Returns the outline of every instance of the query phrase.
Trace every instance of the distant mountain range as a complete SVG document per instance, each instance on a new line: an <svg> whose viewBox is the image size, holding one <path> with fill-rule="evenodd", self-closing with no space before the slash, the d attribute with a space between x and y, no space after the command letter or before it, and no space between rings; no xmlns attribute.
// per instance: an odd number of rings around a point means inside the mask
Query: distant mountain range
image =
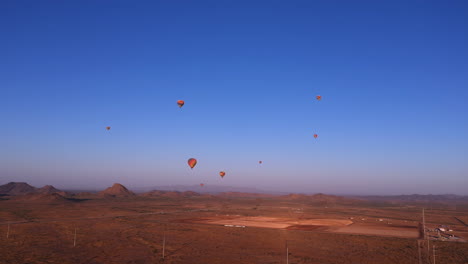
<svg viewBox="0 0 468 264"><path fill-rule="evenodd" d="M277 198L282 200L311 202L313 203L332 204L336 203L343 204L366 202L403 203L446 203L450 204L457 203L468 203L468 196L464 196L448 194L444 195L421 195L417 194L409 195L381 196L337 196L318 193L312 195L288 193L274 193L260 190L253 188L231 187L227 186L185 186L180 185L172 186L163 186L137 189L137 194L131 191L121 184L117 183L106 189L99 192L66 192L58 189L51 185L47 185L40 188L37 188L24 182L11 182L0 186L0 196L3 196L2 200L7 199L19 201L46 201L55 202L85 199L114 198L151 197L179 198L196 197L240 198Z"/></svg>
<svg viewBox="0 0 468 264"><path fill-rule="evenodd" d="M411 195L404 195L382 196L354 196L357 198L373 201L398 202L413 202L417 203L438 202L453 202L457 201L464 202L468 202L468 196L455 195L451 194L435 195L430 194L428 195L413 194Z"/></svg>
<svg viewBox="0 0 468 264"><path fill-rule="evenodd" d="M209 193L213 194L227 192L251 193L266 194L277 194L275 195L290 194L287 192L277 192L261 190L256 188L244 187L223 186L219 185L206 185L202 186L198 185L173 185L171 186L158 186L146 187L132 188L137 193L141 193L148 192L153 190L176 191L180 192L191 191L199 192L204 193Z"/></svg>
<svg viewBox="0 0 468 264"><path fill-rule="evenodd" d="M0 186L0 194L4 195L8 195L12 196L19 195L35 193L38 194L50 194L57 193L61 195L67 195L67 193L63 191L57 189L51 185L47 185L43 187L39 188L34 187L24 182L11 182Z"/></svg>

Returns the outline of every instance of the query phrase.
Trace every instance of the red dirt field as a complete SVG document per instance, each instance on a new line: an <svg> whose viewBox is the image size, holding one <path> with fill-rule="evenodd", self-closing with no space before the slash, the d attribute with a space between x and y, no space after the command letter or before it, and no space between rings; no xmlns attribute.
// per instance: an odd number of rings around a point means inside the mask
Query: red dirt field
<svg viewBox="0 0 468 264"><path fill-rule="evenodd" d="M292 218L264 217L256 216L258 217L231 217L227 218L223 216L219 216L206 219L193 219L188 221L195 223L203 223L219 225L231 225L249 227L271 228L282 229L289 229L294 225L296 230L301 230L300 226L308 226L337 227L346 226L352 224L352 221L347 220L333 219L302 219L300 220Z"/></svg>
<svg viewBox="0 0 468 264"><path fill-rule="evenodd" d="M183 222L202 223L227 226L226 225L237 227L250 227L269 228L293 230L316 230L340 233L370 235L399 237L418 238L419 234L419 231L416 226L390 226L392 225L385 226L372 223L358 223L356 224L349 220L335 219L302 219L284 218L262 217L238 217L216 216L216 217L197 219L191 219L183 220Z"/></svg>
<svg viewBox="0 0 468 264"><path fill-rule="evenodd" d="M413 263L419 263L419 243L422 264L432 263L432 252L427 251L427 241L418 241L417 227L421 218L420 207L394 207L362 203L346 204L323 204L302 200L286 200L277 197L265 198L228 198L200 196L171 198L167 197L148 197L137 196L122 198L90 198L86 200L52 201L0 200L0 264L49 263L117 264L130 263L286 263L286 244L289 252L289 263ZM436 247L436 263L468 263L468 243L430 240L430 247ZM427 212L426 219L429 226L450 225L455 235L461 236L467 232L467 228L453 218L467 219L468 212L463 210L435 209ZM224 225L245 225L245 229L233 227ZM73 240L76 227L76 246ZM163 240L165 241L163 258Z"/></svg>
<svg viewBox="0 0 468 264"><path fill-rule="evenodd" d="M417 227L405 226L383 226L371 223L373 224L357 224L339 228L334 230L334 232L339 233L357 234L366 235L389 236L395 237L418 238L419 236L419 231Z"/></svg>

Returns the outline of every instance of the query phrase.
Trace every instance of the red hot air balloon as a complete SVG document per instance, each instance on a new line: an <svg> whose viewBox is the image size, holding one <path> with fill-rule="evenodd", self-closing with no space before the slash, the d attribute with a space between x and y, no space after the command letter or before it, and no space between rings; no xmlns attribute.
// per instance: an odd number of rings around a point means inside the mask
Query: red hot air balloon
<svg viewBox="0 0 468 264"><path fill-rule="evenodd" d="M178 100L177 103L180 108L184 105L185 101L184 103L184 100Z"/></svg>
<svg viewBox="0 0 468 264"><path fill-rule="evenodd" d="M322 97L319 95L317 95L316 98L319 102L320 101Z"/></svg>
<svg viewBox="0 0 468 264"><path fill-rule="evenodd" d="M111 128L110 126L107 126L106 129L107 130L109 131Z"/></svg>
<svg viewBox="0 0 468 264"><path fill-rule="evenodd" d="M316 134L313 135L315 139L316 138L319 136Z"/></svg>
<svg viewBox="0 0 468 264"><path fill-rule="evenodd" d="M203 187L205 185L202 183L200 183L200 186Z"/></svg>
<svg viewBox="0 0 468 264"><path fill-rule="evenodd" d="M197 160L193 158L190 158L188 161L188 165L189 165L191 169L193 169L197 163Z"/></svg>
<svg viewBox="0 0 468 264"><path fill-rule="evenodd" d="M222 178L224 177L226 173L224 171L220 171L219 174Z"/></svg>
<svg viewBox="0 0 468 264"><path fill-rule="evenodd" d="M259 164L262 164L262 161L259 161Z"/></svg>

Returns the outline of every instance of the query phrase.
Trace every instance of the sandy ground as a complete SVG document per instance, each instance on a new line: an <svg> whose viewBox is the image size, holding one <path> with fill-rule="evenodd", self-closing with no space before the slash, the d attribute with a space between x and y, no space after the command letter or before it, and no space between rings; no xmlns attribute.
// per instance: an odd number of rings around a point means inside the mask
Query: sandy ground
<svg viewBox="0 0 468 264"><path fill-rule="evenodd" d="M398 237L417 238L419 234L417 228L412 226L387 226L369 223L371 224L362 223L354 224L351 220L335 219L301 219L301 220L290 218L268 217L232 217L220 216L206 219L191 219L190 222L220 225L224 225L242 227L248 227L271 228L278 229L301 230L316 230L333 232L338 233L369 235Z"/></svg>
<svg viewBox="0 0 468 264"><path fill-rule="evenodd" d="M420 235L416 227L388 227L369 224L355 224L357 225L352 225L338 228L332 231L339 233L358 234L368 235L387 236L397 237L416 238Z"/></svg>
<svg viewBox="0 0 468 264"><path fill-rule="evenodd" d="M298 201L287 202L280 200L237 199L201 198L170 198L99 199L68 203L37 203L0 201L0 264L48 263L121 264L152 264L156 263L173 264L257 263L261 264L285 263L286 244L289 252L289 263L325 264L348 263L411 264L418 263L418 254L420 250L424 263L429 263L426 242L415 239L421 209L355 205L340 205L332 206L312 205ZM468 263L468 243L430 241L430 246L435 245L438 264ZM453 217L468 217L468 210L429 210L426 215L426 222L431 229L443 224L451 225L455 235L468 230ZM246 228L225 227L229 225L246 225ZM76 230L76 247L74 236Z"/></svg>
<svg viewBox="0 0 468 264"><path fill-rule="evenodd" d="M318 226L322 227L324 226L329 227L342 226L346 226L352 224L353 222L349 220L333 219L312 219L300 220L288 218L266 217L235 217L237 218L221 219L217 218L211 219L195 220L192 222L206 223L210 224L225 225L233 225L251 227L271 228L284 229L294 226Z"/></svg>

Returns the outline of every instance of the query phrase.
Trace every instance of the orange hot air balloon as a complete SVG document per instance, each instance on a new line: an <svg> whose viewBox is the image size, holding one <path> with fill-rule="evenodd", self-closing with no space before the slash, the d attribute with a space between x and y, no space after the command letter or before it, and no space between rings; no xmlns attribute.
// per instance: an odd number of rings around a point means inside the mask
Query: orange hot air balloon
<svg viewBox="0 0 468 264"><path fill-rule="evenodd" d="M317 95L316 98L319 102L320 101L322 97L319 95Z"/></svg>
<svg viewBox="0 0 468 264"><path fill-rule="evenodd" d="M180 109L184 104L185 103L184 100L178 100L177 103L179 105Z"/></svg>
<svg viewBox="0 0 468 264"><path fill-rule="evenodd" d="M200 186L203 187L205 185L202 183L200 183Z"/></svg>
<svg viewBox="0 0 468 264"><path fill-rule="evenodd" d="M112 127L108 126L107 125L106 130L110 130L111 128Z"/></svg>
<svg viewBox="0 0 468 264"><path fill-rule="evenodd" d="M197 160L193 158L190 158L188 161L188 165L189 165L191 169L193 169L197 163Z"/></svg>
<svg viewBox="0 0 468 264"><path fill-rule="evenodd" d="M224 171L220 171L219 174L222 178L224 177L226 173Z"/></svg>
<svg viewBox="0 0 468 264"><path fill-rule="evenodd" d="M314 134L314 138L317 138L319 136L316 134Z"/></svg>

